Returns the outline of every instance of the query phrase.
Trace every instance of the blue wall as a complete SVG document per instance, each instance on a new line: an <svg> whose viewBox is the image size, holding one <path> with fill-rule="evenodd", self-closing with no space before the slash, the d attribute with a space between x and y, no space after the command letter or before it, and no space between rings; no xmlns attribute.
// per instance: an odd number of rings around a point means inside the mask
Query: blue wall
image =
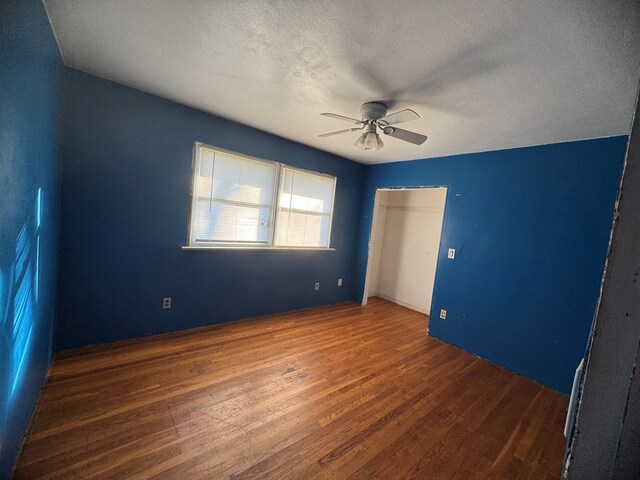
<svg viewBox="0 0 640 480"><path fill-rule="evenodd" d="M599 292L627 139L621 136L608 138L372 166L366 173L358 262L358 293L362 295L375 189L380 187L425 186L443 185L449 187L433 299L429 334L565 393L570 391L574 371L583 355ZM446 258L446 248L456 248L456 258L452 261ZM438 319L440 309L447 309L447 320Z"/></svg>
<svg viewBox="0 0 640 480"><path fill-rule="evenodd" d="M57 350L177 330L352 299L362 183L364 169L362 165L123 86L75 70L65 69L65 139L63 148L60 286L56 346ZM224 148L337 176L337 186L331 244L335 251L183 251L180 247L186 244L190 204L191 166L194 140ZM162 310L161 301L166 295L173 298L172 310ZM344 287L337 287L337 277L344 277ZM321 290L314 293L313 284L321 281Z"/></svg>
<svg viewBox="0 0 640 480"><path fill-rule="evenodd" d="M15 462L51 359L57 248L59 192L58 159L59 110L62 64L42 2L34 0L17 0L0 2L0 478L8 478Z"/></svg>

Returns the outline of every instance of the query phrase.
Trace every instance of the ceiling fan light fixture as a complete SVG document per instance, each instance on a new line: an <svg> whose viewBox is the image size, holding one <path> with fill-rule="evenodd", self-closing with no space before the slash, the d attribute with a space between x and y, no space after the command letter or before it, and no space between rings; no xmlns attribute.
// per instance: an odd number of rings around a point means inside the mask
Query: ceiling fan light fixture
<svg viewBox="0 0 640 480"><path fill-rule="evenodd" d="M372 132L367 132L366 134L365 132L364 146L368 149L373 149L377 148L379 137L376 133Z"/></svg>
<svg viewBox="0 0 640 480"><path fill-rule="evenodd" d="M359 136L354 145L362 150L367 151L375 151L380 149L384 147L384 143L380 137L377 133L370 132L366 132Z"/></svg>
<svg viewBox="0 0 640 480"><path fill-rule="evenodd" d="M367 150L366 146L365 145L365 138L367 134L366 133L362 133L364 134L360 135L354 144L357 147L363 150Z"/></svg>
<svg viewBox="0 0 640 480"><path fill-rule="evenodd" d="M376 146L372 149L374 150L378 150L384 147L384 144L382 140L378 134L375 134L376 138Z"/></svg>

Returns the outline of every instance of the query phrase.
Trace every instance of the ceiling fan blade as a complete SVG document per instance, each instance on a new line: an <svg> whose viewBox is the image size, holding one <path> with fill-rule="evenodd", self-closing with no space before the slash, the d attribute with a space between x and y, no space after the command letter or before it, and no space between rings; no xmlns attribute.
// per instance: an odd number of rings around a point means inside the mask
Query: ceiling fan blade
<svg viewBox="0 0 640 480"><path fill-rule="evenodd" d="M385 127L383 131L384 134L409 142L416 145L421 145L427 140L427 136L413 132L401 129L394 127Z"/></svg>
<svg viewBox="0 0 640 480"><path fill-rule="evenodd" d="M337 119L346 121L360 125L362 125L365 123L360 120L349 117L344 116L332 113L321 113L322 116L324 116Z"/></svg>
<svg viewBox="0 0 640 480"><path fill-rule="evenodd" d="M419 119L420 117L417 113L410 109L405 109L386 116L380 119L376 122L382 127L386 127L388 125L392 125L403 122Z"/></svg>
<svg viewBox="0 0 640 480"><path fill-rule="evenodd" d="M336 131L326 133L318 135L320 137L327 137L344 133L346 133L360 130L364 127L355 127L353 128L352 128Z"/></svg>

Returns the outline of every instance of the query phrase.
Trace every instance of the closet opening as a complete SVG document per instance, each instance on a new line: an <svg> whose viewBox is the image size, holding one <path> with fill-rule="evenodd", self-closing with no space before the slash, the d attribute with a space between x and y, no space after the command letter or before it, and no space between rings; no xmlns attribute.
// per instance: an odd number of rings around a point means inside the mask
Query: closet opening
<svg viewBox="0 0 640 480"><path fill-rule="evenodd" d="M376 296L422 313L429 315L430 311L438 261L447 191L447 187L426 187L422 188L391 189L383 188L376 190L364 291L362 305L366 305L369 298Z"/></svg>

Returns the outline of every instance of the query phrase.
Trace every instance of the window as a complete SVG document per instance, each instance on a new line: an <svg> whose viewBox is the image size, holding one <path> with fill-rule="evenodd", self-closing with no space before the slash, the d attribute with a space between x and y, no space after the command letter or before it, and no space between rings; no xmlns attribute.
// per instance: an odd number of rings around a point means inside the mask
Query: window
<svg viewBox="0 0 640 480"><path fill-rule="evenodd" d="M281 167L275 242L279 246L306 247L329 246L329 239L335 182L334 178L327 177L302 171L288 167Z"/></svg>
<svg viewBox="0 0 640 480"><path fill-rule="evenodd" d="M214 148L197 143L195 149L192 202L189 242L189 247L237 247L329 248L335 186L336 178L295 168L278 163L256 159Z"/></svg>
<svg viewBox="0 0 640 480"><path fill-rule="evenodd" d="M270 244L270 236L273 213L273 194L276 181L276 165L242 157L196 145L190 244L201 246L230 243L228 244L266 245Z"/></svg>

